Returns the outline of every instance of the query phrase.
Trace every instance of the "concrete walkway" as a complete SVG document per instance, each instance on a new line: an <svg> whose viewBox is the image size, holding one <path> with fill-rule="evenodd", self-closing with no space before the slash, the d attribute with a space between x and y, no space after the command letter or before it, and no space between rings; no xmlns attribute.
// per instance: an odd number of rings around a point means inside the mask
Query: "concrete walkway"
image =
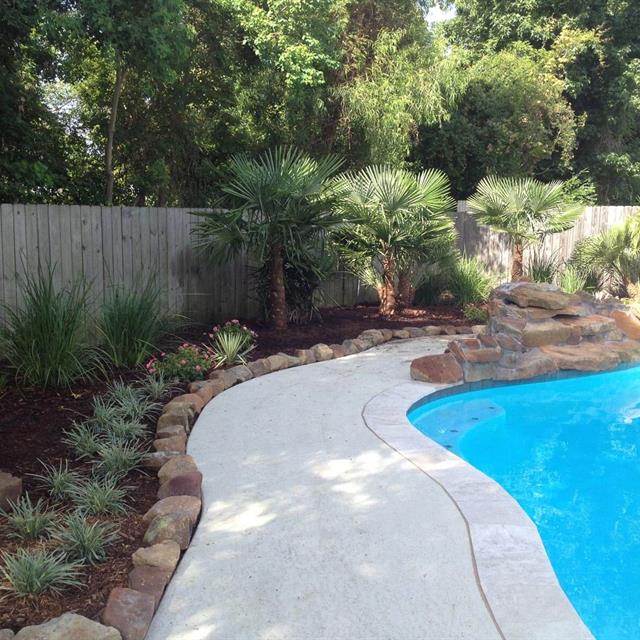
<svg viewBox="0 0 640 640"><path fill-rule="evenodd" d="M291 369L261 377L228 390L206 406L189 441L189 448L204 476L204 504L201 522L153 621L147 640L499 640L500 636L477 585L465 523L452 501L434 481L379 440L364 424L361 413L369 398L408 379L409 362L417 356L442 351L449 338L427 338L390 343L351 357Z"/></svg>

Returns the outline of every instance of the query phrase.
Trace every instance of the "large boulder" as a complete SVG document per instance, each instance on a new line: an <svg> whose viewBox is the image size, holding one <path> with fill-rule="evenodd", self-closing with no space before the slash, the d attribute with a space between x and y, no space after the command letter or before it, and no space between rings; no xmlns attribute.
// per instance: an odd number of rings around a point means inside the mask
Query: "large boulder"
<svg viewBox="0 0 640 640"><path fill-rule="evenodd" d="M579 303L579 299L577 295L565 293L560 287L551 284L541 283L516 282L502 285L494 291L494 296L499 297L522 308L529 307L534 307L551 310L560 310Z"/></svg>
<svg viewBox="0 0 640 640"><path fill-rule="evenodd" d="M410 375L414 380L439 384L452 384L457 383L463 380L463 371L461 366L453 354L449 353L444 354L430 355L413 360L410 367Z"/></svg>

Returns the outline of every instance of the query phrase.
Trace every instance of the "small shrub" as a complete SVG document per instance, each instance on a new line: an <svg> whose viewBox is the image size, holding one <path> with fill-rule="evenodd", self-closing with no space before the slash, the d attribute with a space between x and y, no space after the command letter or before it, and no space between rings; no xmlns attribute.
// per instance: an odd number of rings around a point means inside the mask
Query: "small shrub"
<svg viewBox="0 0 640 640"><path fill-rule="evenodd" d="M126 512L126 503L127 487L118 487L118 478L110 476L99 478L91 478L77 484L72 493L72 499L80 513L88 515L121 514Z"/></svg>
<svg viewBox="0 0 640 640"><path fill-rule="evenodd" d="M145 453L137 444L129 442L115 441L111 441L100 445L97 452L97 461L95 467L96 475L104 477L121 478L125 476L139 465Z"/></svg>
<svg viewBox="0 0 640 640"><path fill-rule="evenodd" d="M119 419L105 426L104 433L107 439L107 440L124 441L135 441L144 437L148 431L146 427L143 423L136 421Z"/></svg>
<svg viewBox="0 0 640 640"><path fill-rule="evenodd" d="M104 303L97 325L104 342L104 349L111 362L117 367L133 367L141 365L156 349L161 338L171 329L171 320L161 309L159 288L150 282L141 288L127 289L121 286L116 286L111 289L110 295Z"/></svg>
<svg viewBox="0 0 640 640"><path fill-rule="evenodd" d="M548 254L536 248L532 254L526 269L526 274L533 282L542 283L553 283L557 276L559 271L559 260L557 254Z"/></svg>
<svg viewBox="0 0 640 640"><path fill-rule="evenodd" d="M91 524L81 513L74 513L68 517L64 525L56 530L53 535L54 540L59 542L67 558L85 563L95 564L104 561L107 557L107 547L118 539L117 527L112 524L95 522Z"/></svg>
<svg viewBox="0 0 640 640"><path fill-rule="evenodd" d="M146 375L141 384L140 388L147 398L154 402L158 402L168 397L173 391L177 390L177 385L173 382L165 378L164 374L158 373L154 373Z"/></svg>
<svg viewBox="0 0 640 640"><path fill-rule="evenodd" d="M93 413L91 420L99 429L104 429L111 423L122 418L122 412L119 407L106 396L95 396L92 401Z"/></svg>
<svg viewBox="0 0 640 640"><path fill-rule="evenodd" d="M213 366L213 355L207 350L192 344L184 343L176 351L151 358L145 365L149 374L161 374L165 379L183 382L191 382L204 379Z"/></svg>
<svg viewBox="0 0 640 640"><path fill-rule="evenodd" d="M69 386L77 379L91 377L99 365L96 352L88 348L86 341L86 316L87 289L82 281L67 289L56 290L53 280L53 269L45 274L41 272L37 277L29 276L22 282L23 304L17 308L5 307L6 320L5 326L0 333L0 352L14 371L17 378L27 384L41 386Z"/></svg>
<svg viewBox="0 0 640 640"><path fill-rule="evenodd" d="M151 413L159 408L159 404L151 401L140 388L126 384L121 381L114 381L108 388L106 400L115 410L116 415L121 419L139 421L143 419Z"/></svg>
<svg viewBox="0 0 640 640"><path fill-rule="evenodd" d="M10 503L10 511L0 510L0 513L6 518L10 536L25 540L34 540L48 535L57 516L53 511L49 510L41 498L34 504L27 493L14 503Z"/></svg>
<svg viewBox="0 0 640 640"><path fill-rule="evenodd" d="M471 322L479 324L487 323L489 317L487 310L477 305L471 304L466 304L463 310L463 314L466 319Z"/></svg>
<svg viewBox="0 0 640 640"><path fill-rule="evenodd" d="M76 471L69 470L68 461L60 461L58 466L48 464L44 462L40 461L43 468L43 473L39 474L31 474L39 483L43 487L47 490L52 497L58 500L63 500L69 497L72 489L80 479L80 475Z"/></svg>
<svg viewBox="0 0 640 640"><path fill-rule="evenodd" d="M481 262L474 258L469 258L462 256L453 266L449 273L449 281L447 287L452 296L455 303L463 306L472 303L481 303L487 300L494 285L495 278L487 270Z"/></svg>
<svg viewBox="0 0 640 640"><path fill-rule="evenodd" d="M227 365L242 364L246 364L246 357L249 352L255 348L255 342L257 334L243 325L240 325L239 321L234 320L224 324L222 327L218 326L214 327L211 333L206 334L210 341L210 349L213 355L216 368Z"/></svg>
<svg viewBox="0 0 640 640"><path fill-rule="evenodd" d="M0 573L8 586L0 586L0 589L11 592L20 597L38 594L48 591L59 593L66 587L78 587L82 585L78 577L79 570L81 566L81 562L69 562L65 557L64 553L48 551L44 549L30 550L20 549L13 553L3 553L1 557L2 565Z"/></svg>
<svg viewBox="0 0 640 640"><path fill-rule="evenodd" d="M95 456L102 441L100 434L96 425L87 422L81 423L73 422L73 426L64 432L64 437L61 441L74 450L78 457L83 458L91 458Z"/></svg>
<svg viewBox="0 0 640 640"><path fill-rule="evenodd" d="M559 280L559 285L566 293L576 293L585 290L587 283L587 279L584 273L575 266L568 265L561 274Z"/></svg>

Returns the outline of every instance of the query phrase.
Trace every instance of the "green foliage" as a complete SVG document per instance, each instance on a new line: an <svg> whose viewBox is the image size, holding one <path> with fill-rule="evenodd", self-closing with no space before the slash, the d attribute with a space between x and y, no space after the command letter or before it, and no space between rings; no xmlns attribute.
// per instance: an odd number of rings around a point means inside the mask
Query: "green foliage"
<svg viewBox="0 0 640 640"><path fill-rule="evenodd" d="M1 558L0 574L7 584L1 585L0 589L7 591L19 597L35 595L50 591L57 594L69 587L79 587L83 584L78 578L81 563L68 561L63 553L39 549L31 550L19 549L14 553L2 553Z"/></svg>
<svg viewBox="0 0 640 640"><path fill-rule="evenodd" d="M475 304L466 304L463 309L463 314L466 320L475 323L479 324L487 322L489 318L488 311L485 309Z"/></svg>
<svg viewBox="0 0 640 640"><path fill-rule="evenodd" d="M416 294L416 299L419 304L429 306L446 303L459 305L463 307L463 313L466 308L476 306L487 301L492 288L497 285L498 278L486 269L478 259L459 256L453 263L447 264L446 268L438 267L428 270L422 279Z"/></svg>
<svg viewBox="0 0 640 640"><path fill-rule="evenodd" d="M462 256L449 271L447 289L451 295L455 304L463 306L486 302L492 289L495 285L495 279L478 259Z"/></svg>
<svg viewBox="0 0 640 640"><path fill-rule="evenodd" d="M44 471L40 474L32 474L41 486L45 488L54 499L59 500L64 500L70 497L71 491L80 479L80 475L75 471L69 469L68 461L61 460L57 466L40 461Z"/></svg>
<svg viewBox="0 0 640 640"><path fill-rule="evenodd" d="M427 171L417 175L406 170L383 166L370 166L356 173L347 173L336 180L336 190L340 195L338 209L346 221L333 236L345 267L365 283L376 288L379 294L382 314L393 313L389 300L391 295L395 301L395 283L396 269L409 270L419 262L433 262L434 255L440 256L443 244L452 244L455 236L453 222L449 214L453 207L453 201L450 196L448 179L440 171Z"/></svg>
<svg viewBox="0 0 640 640"><path fill-rule="evenodd" d="M283 267L285 255L292 263L313 264L304 258L309 247L322 241L326 232L340 222L331 207L335 197L335 191L329 188L329 180L342 164L342 160L333 154L316 160L303 151L293 147L279 146L252 159L236 155L230 162L230 179L222 190L237 206L232 209L200 214L204 218L195 231L200 248L217 259L225 258L245 248L254 255L259 265L270 264L270 317L279 330L286 326L286 309L281 308L286 302Z"/></svg>
<svg viewBox="0 0 640 640"><path fill-rule="evenodd" d="M559 171L568 171L573 157L576 135L579 124L564 94L563 82L547 70L532 49L522 48L516 50L491 53L476 60L466 71L468 79L465 91L447 121L440 126L423 127L422 139L415 158L427 166L438 166L448 174L459 197L466 198L477 183L486 175L523 176L542 173L552 159Z"/></svg>
<svg viewBox="0 0 640 640"><path fill-rule="evenodd" d="M93 458L96 454L100 445L101 441L100 429L94 423L86 422L79 423L74 421L71 428L65 431L62 442L74 450L79 458Z"/></svg>
<svg viewBox="0 0 640 640"><path fill-rule="evenodd" d="M24 494L16 503L11 503L9 511L0 510L0 514L7 520L7 525L9 529L9 534L13 537L25 540L33 540L50 535L49 534L56 518L56 514L48 508L41 498L34 504L28 494Z"/></svg>
<svg viewBox="0 0 640 640"><path fill-rule="evenodd" d="M255 344L256 334L245 326L241 324L236 320L226 322L223 326L216 326L208 335L210 342L210 349L213 355L216 368L236 364L246 364L246 357L250 351L255 348Z"/></svg>
<svg viewBox="0 0 640 640"><path fill-rule="evenodd" d="M640 215L636 214L626 220L623 224L615 226L596 235L584 239L577 244L570 262L583 271L593 271L601 280L608 279L612 290L619 293L623 296L628 296L630 286L640 282Z"/></svg>
<svg viewBox="0 0 640 640"><path fill-rule="evenodd" d="M559 285L566 293L576 293L585 290L587 285L587 276L577 267L569 264L562 272L559 277Z"/></svg>
<svg viewBox="0 0 640 640"><path fill-rule="evenodd" d="M86 479L76 485L72 491L72 499L79 512L86 515L124 514L127 510L126 497L128 488L118 486L118 478L111 476Z"/></svg>
<svg viewBox="0 0 640 640"><path fill-rule="evenodd" d="M330 248L322 244L309 247L305 252L299 253L294 261L285 256L284 263L284 273L285 295L289 322L298 324L310 321L315 318L319 318L319 311L317 307L319 287L336 271L336 257ZM270 271L270 265L266 263L259 268L254 270L251 276L253 283L254 294L260 304L264 318L269 319Z"/></svg>
<svg viewBox="0 0 640 640"><path fill-rule="evenodd" d="M73 513L65 519L64 525L59 527L53 534L53 539L59 543L67 558L73 561L92 564L103 562L107 557L107 547L118 539L117 527L109 523L89 522L86 517L79 513Z"/></svg>
<svg viewBox="0 0 640 640"><path fill-rule="evenodd" d="M238 206L232 210L200 214L204 218L195 231L200 247L214 257L224 257L246 248L250 249L261 264L267 261L274 244L286 247L286 253L292 260L302 253L310 241L338 222L330 209L331 193L327 188L328 181L343 163L337 156L328 156L316 160L302 150L282 146L265 152L254 159L236 155L229 164L230 178L222 190Z"/></svg>
<svg viewBox="0 0 640 640"><path fill-rule="evenodd" d="M142 389L125 383L121 380L115 380L108 386L107 393L103 398L106 403L114 409L115 417L119 419L131 421L141 421L148 416L160 408L159 403L153 402L147 397Z"/></svg>
<svg viewBox="0 0 640 640"><path fill-rule="evenodd" d="M528 278L534 282L543 283L553 283L558 275L560 266L557 254L548 254L536 247L533 251L528 262L525 273Z"/></svg>
<svg viewBox="0 0 640 640"><path fill-rule="evenodd" d="M172 380L166 379L161 373L149 373L143 379L140 388L146 397L153 402L159 402L167 398L174 391L178 388Z"/></svg>
<svg viewBox="0 0 640 640"><path fill-rule="evenodd" d="M210 351L193 344L184 343L173 352L162 354L158 357L152 357L145 366L149 374L154 375L158 374L168 380L185 383L204 379L213 366L213 355Z"/></svg>
<svg viewBox="0 0 640 640"><path fill-rule="evenodd" d="M409 155L415 131L419 124L436 124L448 119L452 106L463 90L466 78L457 56L445 54L443 42L436 45L426 37L420 40L409 39L405 30L390 31L381 30L373 43L371 55L365 73L358 74L348 83L338 88L337 92L343 103L343 112L341 126L345 135L364 138L368 147L366 160L373 163L401 165Z"/></svg>
<svg viewBox="0 0 640 640"><path fill-rule="evenodd" d="M15 308L5 307L6 321L0 332L0 351L19 380L27 384L42 386L67 386L81 378L87 378L94 374L99 363L96 354L86 346L86 313L87 289L81 281L66 289L56 290L53 279L53 269L46 273L39 272L37 276L27 276L21 283L23 298L22 306Z"/></svg>
<svg viewBox="0 0 640 640"><path fill-rule="evenodd" d="M120 479L124 477L140 465L145 453L141 446L135 442L114 439L114 440L104 442L99 445L96 455L96 460L94 470L97 477L115 478Z"/></svg>
<svg viewBox="0 0 640 640"><path fill-rule="evenodd" d="M511 273L512 279L516 279L523 275L523 253L526 245L538 243L548 234L556 233L571 228L584 211L584 206L567 198L563 183L558 181L547 184L531 178L500 178L491 176L481 180L476 192L468 201L470 213L477 217L479 222L505 233L510 237L513 248L512 268Z"/></svg>
<svg viewBox="0 0 640 640"><path fill-rule="evenodd" d="M104 349L109 360L117 367L135 367L140 365L155 351L161 338L169 331L171 324L169 317L161 310L160 289L149 281L146 285L140 288L127 289L121 286L113 286L101 310L101 314L97 322L97 327L104 342Z"/></svg>

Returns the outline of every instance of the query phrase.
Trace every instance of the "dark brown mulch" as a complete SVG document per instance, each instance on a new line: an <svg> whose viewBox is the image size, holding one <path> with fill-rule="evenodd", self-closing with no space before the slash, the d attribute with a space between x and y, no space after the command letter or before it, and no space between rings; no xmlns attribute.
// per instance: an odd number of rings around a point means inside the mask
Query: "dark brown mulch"
<svg viewBox="0 0 640 640"><path fill-rule="evenodd" d="M46 496L28 474L42 472L38 459L55 465L62 459L74 460L75 455L61 442L62 432L77 414L89 414L91 398L104 390L104 385L79 385L68 391L32 389L20 389L10 385L0 399L0 469L22 477L26 491L35 499ZM109 559L105 562L82 570L81 576L84 586L79 589L67 589L61 595L47 594L26 598L8 596L0 600L0 628L8 627L15 630L27 624L37 624L71 611L93 618L98 617L111 589L116 586L126 586L128 573L131 569L131 554L140 546L145 529L141 517L156 500L157 480L154 476L135 471L124 480L124 484L133 487L129 500L131 508L126 516L107 518L119 526L120 532L119 540L109 548ZM0 550L11 552L26 544L9 536L7 530L0 530ZM47 543L30 543L31 547Z"/></svg>
<svg viewBox="0 0 640 640"><path fill-rule="evenodd" d="M392 319L381 318L376 306L360 305L355 307L327 309L320 310L321 320L303 324L290 324L285 332L276 332L263 323L249 321L245 323L258 333L257 347L250 353L250 359L257 359L280 352L291 353L300 348L308 348L320 342L329 344L340 343L345 339L354 338L364 330L386 328L396 329L409 326L438 325L450 324L455 325L470 324L464 318L460 309L452 306L441 306L425 308L408 308ZM192 328L185 337L196 342L202 340L203 329Z"/></svg>

